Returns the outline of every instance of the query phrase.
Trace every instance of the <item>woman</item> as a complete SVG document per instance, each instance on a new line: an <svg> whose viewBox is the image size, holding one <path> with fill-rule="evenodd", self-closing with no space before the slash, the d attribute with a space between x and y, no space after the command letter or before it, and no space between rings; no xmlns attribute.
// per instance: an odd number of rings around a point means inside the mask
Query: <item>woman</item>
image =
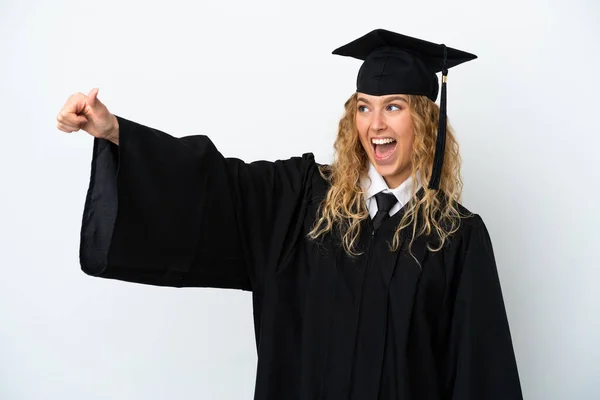
<svg viewBox="0 0 600 400"><path fill-rule="evenodd" d="M317 164L311 154L280 161L250 163L223 157L205 135L177 138L110 113L96 97L97 91L72 96L59 114L59 129L68 132L83 129L95 137L91 175L82 224L80 256L83 271L94 276L155 285L231 288L252 291L258 361L255 399L522 399L513 349L489 235L481 218L459 205L461 188L459 149L445 116L445 79L447 69L476 57L471 54L383 30L375 30L333 52L365 60L358 74L357 90L346 103L335 144L336 157L331 166ZM439 88L435 73L441 70L443 77L441 109L434 103Z"/></svg>

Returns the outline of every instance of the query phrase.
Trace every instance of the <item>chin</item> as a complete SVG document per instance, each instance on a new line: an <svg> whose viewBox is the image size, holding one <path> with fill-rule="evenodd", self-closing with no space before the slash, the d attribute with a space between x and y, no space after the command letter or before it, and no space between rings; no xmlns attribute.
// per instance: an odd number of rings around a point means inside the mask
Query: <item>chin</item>
<svg viewBox="0 0 600 400"><path fill-rule="evenodd" d="M396 167L395 166L385 165L379 165L375 162L373 163L378 173L385 178L385 177L394 175L398 172Z"/></svg>
<svg viewBox="0 0 600 400"><path fill-rule="evenodd" d="M383 165L378 164L375 160L371 160L372 164L374 165L376 170L386 181L390 187L390 188L394 188L398 186L411 175L411 171L409 166L398 165L398 163Z"/></svg>
<svg viewBox="0 0 600 400"><path fill-rule="evenodd" d="M406 168L401 165L399 165L397 161L393 163L381 163L371 157L371 162L375 167L378 173L384 177L388 176L392 176L400 174Z"/></svg>

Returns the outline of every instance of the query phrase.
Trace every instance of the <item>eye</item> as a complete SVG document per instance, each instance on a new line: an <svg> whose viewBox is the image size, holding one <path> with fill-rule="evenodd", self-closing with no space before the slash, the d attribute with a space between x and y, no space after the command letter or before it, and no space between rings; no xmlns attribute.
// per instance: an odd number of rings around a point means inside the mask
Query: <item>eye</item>
<svg viewBox="0 0 600 400"><path fill-rule="evenodd" d="M394 104L391 104L387 107L392 111L396 111L393 109L390 108L397 108L395 109L400 110L404 109L400 106Z"/></svg>
<svg viewBox="0 0 600 400"><path fill-rule="evenodd" d="M363 105L359 105L357 108L358 112L362 112L361 113L366 111L367 109L367 107Z"/></svg>

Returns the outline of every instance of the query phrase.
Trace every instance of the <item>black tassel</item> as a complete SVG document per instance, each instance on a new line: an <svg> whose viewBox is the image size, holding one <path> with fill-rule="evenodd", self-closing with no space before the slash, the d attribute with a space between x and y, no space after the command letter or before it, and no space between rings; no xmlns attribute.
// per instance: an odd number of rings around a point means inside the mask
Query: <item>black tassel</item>
<svg viewBox="0 0 600 400"><path fill-rule="evenodd" d="M445 45L442 45L444 54L443 60L442 75L441 97L440 102L440 112L437 139L431 178L429 184L429 189L438 191L440 183L444 159L446 139L446 124L447 118L446 111L447 107L446 102L447 95L446 82L448 73L447 64L447 49Z"/></svg>

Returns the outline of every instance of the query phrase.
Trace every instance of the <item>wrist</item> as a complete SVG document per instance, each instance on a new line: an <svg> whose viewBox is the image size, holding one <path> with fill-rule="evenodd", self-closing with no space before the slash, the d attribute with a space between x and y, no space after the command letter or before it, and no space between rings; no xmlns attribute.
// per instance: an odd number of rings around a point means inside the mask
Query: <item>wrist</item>
<svg viewBox="0 0 600 400"><path fill-rule="evenodd" d="M119 124L118 120L114 114L111 114L113 121L113 129L111 129L110 133L106 135L105 139L110 141L117 145L119 144Z"/></svg>

